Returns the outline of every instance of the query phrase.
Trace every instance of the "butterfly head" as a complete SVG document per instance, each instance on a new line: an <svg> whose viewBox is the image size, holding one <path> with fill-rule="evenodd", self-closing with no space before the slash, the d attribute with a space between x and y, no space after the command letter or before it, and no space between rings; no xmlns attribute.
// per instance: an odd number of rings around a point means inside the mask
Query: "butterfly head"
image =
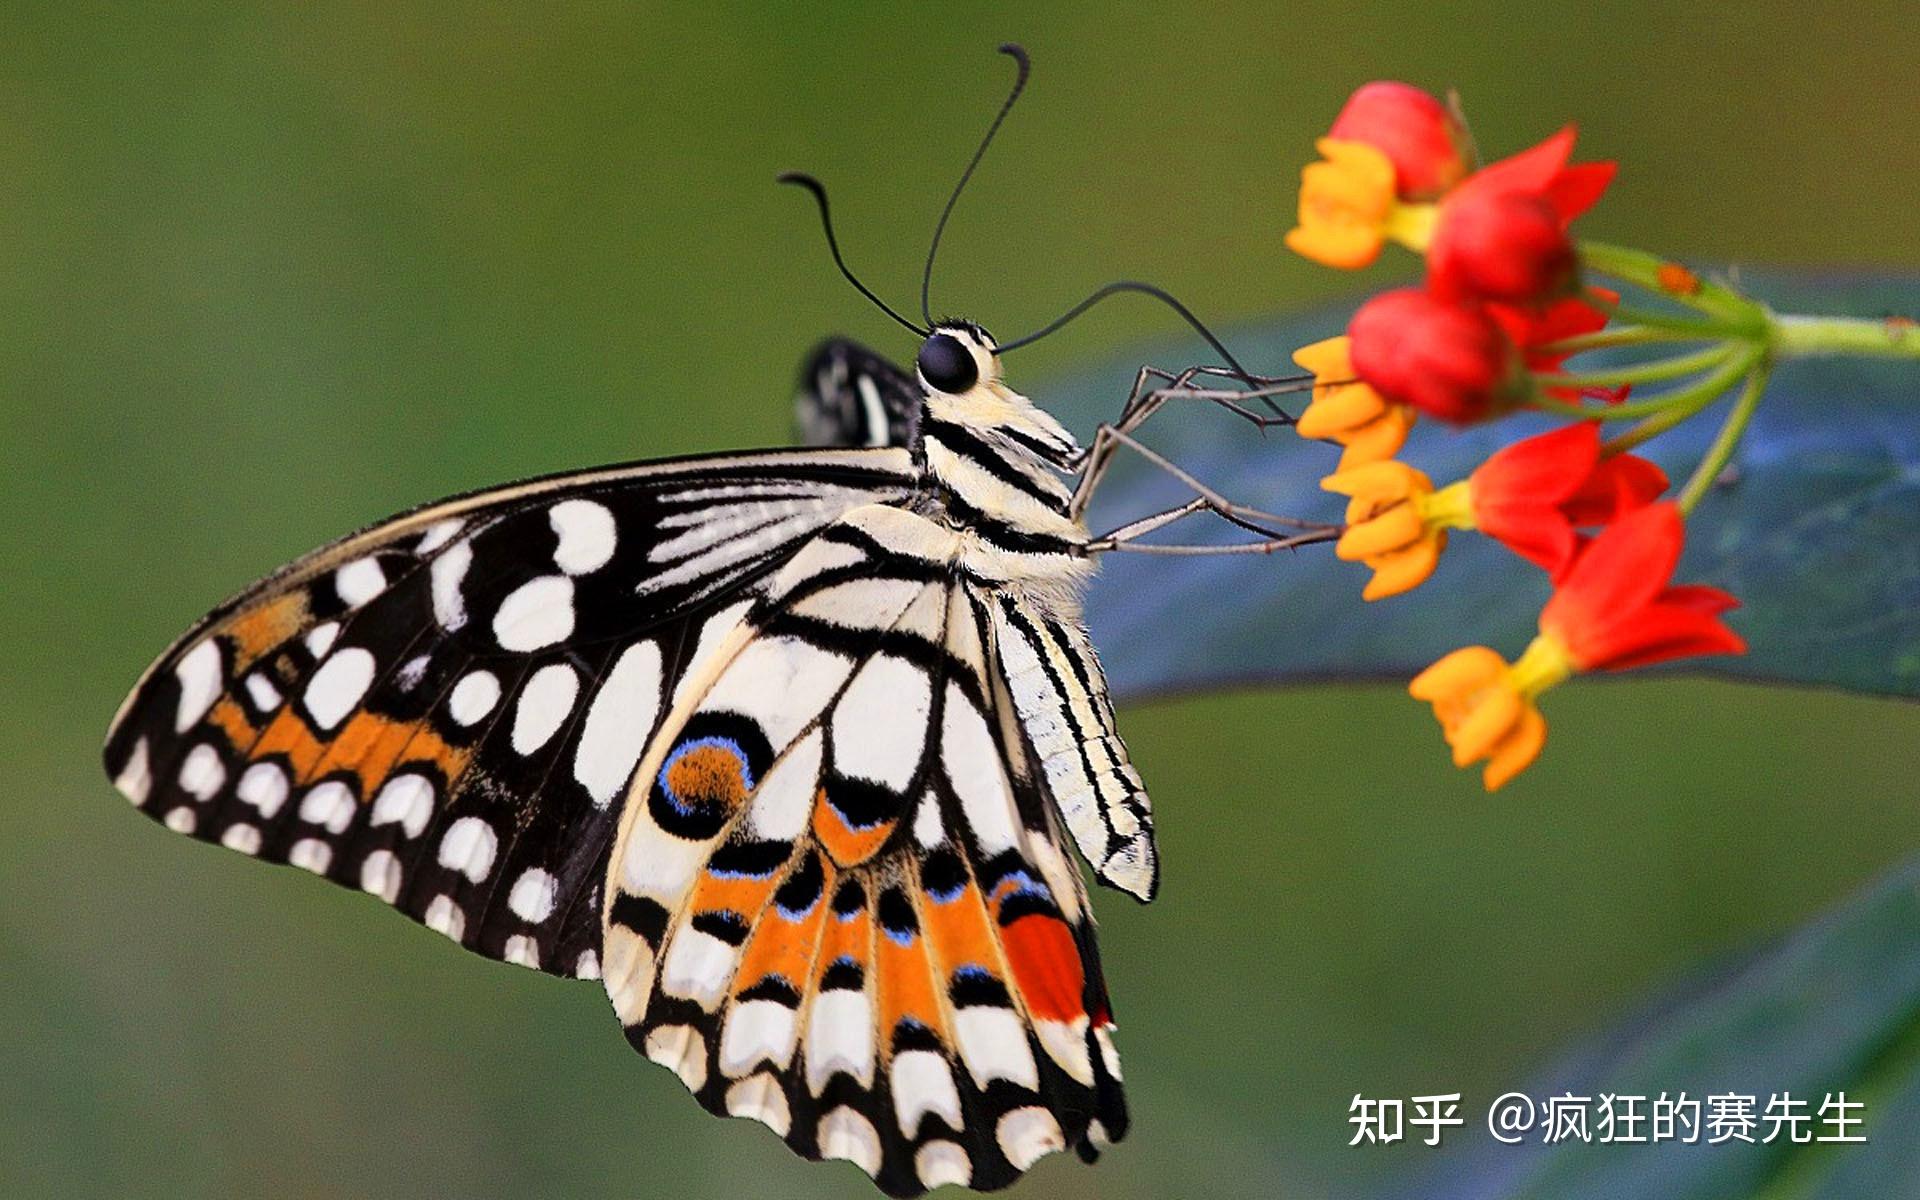
<svg viewBox="0 0 1920 1200"><path fill-rule="evenodd" d="M984 382L990 386L999 382L1001 366L994 341L983 328L970 322L947 320L935 324L921 346L916 359L916 372L921 383L928 391L956 397L966 395Z"/></svg>

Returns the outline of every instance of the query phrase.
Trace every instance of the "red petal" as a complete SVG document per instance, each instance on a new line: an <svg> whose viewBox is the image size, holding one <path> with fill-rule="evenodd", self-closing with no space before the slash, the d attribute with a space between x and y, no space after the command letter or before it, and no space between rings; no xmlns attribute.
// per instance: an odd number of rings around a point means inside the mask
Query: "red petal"
<svg viewBox="0 0 1920 1200"><path fill-rule="evenodd" d="M1658 598L1657 603L1687 608L1710 615L1715 615L1738 608L1741 604L1738 598L1720 589L1705 585L1675 585L1664 590Z"/></svg>
<svg viewBox="0 0 1920 1200"><path fill-rule="evenodd" d="M1482 168L1461 185L1455 196L1465 196L1469 189L1493 192L1513 190L1543 194L1570 159L1577 134L1576 126L1568 125L1537 145Z"/></svg>
<svg viewBox="0 0 1920 1200"><path fill-rule="evenodd" d="M1612 645L1665 587L1678 560L1684 539L1684 521L1673 503L1656 503L1633 511L1608 528L1587 545L1563 577L1540 615L1540 628L1561 638L1582 666L1594 667L1612 657Z"/></svg>
<svg viewBox="0 0 1920 1200"><path fill-rule="evenodd" d="M1634 455L1622 454L1601 460L1577 491L1561 507L1570 523L1579 526L1609 525L1627 512L1653 502L1669 486L1667 476L1657 464Z"/></svg>
<svg viewBox="0 0 1920 1200"><path fill-rule="evenodd" d="M1476 503L1476 523L1481 532L1498 540L1515 553L1540 567L1551 575L1558 573L1572 559L1578 547L1577 537L1572 527L1557 509L1547 505L1515 503L1483 508Z"/></svg>
<svg viewBox="0 0 1920 1200"><path fill-rule="evenodd" d="M1625 670L1682 657L1705 655L1744 653L1745 642L1714 615L1681 605L1654 604L1641 611L1632 622L1609 637L1605 655L1597 660L1582 660L1586 669Z"/></svg>
<svg viewBox="0 0 1920 1200"><path fill-rule="evenodd" d="M1566 168L1552 181L1547 190L1547 198L1565 221L1570 222L1591 208L1603 195L1617 173L1617 164L1610 161L1574 165Z"/></svg>
<svg viewBox="0 0 1920 1200"><path fill-rule="evenodd" d="M1557 504L1578 493L1599 461L1600 437L1597 422L1584 421L1519 441L1491 455L1471 476L1476 513L1483 506Z"/></svg>

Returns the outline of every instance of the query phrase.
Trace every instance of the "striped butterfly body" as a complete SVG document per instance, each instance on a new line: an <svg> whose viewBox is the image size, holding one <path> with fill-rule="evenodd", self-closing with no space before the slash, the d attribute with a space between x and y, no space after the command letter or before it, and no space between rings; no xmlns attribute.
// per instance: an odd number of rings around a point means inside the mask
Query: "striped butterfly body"
<svg viewBox="0 0 1920 1200"><path fill-rule="evenodd" d="M706 1108L766 1123L803 1156L852 1160L895 1196L946 1183L1001 1187L1045 1154L1071 1146L1088 1158L1128 1124L1087 896L1069 839L1101 881L1147 900L1158 878L1147 800L1121 746L1079 603L1095 562L1067 485L1079 448L1053 419L1002 383L995 345L978 327L953 321L934 328L912 376L845 342L825 346L803 378L803 427L820 448L656 462L542 479L427 506L312 552L208 615L150 668L116 717L104 751L108 773L131 802L172 829L372 893L471 950L559 975L600 979L634 1046L674 1070Z"/></svg>

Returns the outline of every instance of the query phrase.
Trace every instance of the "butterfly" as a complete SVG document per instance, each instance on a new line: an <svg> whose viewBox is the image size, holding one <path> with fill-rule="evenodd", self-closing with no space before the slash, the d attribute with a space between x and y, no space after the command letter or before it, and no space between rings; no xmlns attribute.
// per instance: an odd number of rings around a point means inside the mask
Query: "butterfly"
<svg viewBox="0 0 1920 1200"><path fill-rule="evenodd" d="M1085 525L1086 482L1099 465L1054 418L1003 382L1002 347L976 323L905 321L922 339L911 373L849 341L826 342L803 370L797 410L808 447L656 461L550 476L429 504L319 548L257 583L198 622L148 669L113 721L104 752L107 773L132 804L173 830L368 892L471 951L561 976L599 980L634 1047L674 1071L707 1110L761 1121L806 1158L851 1160L896 1197L948 1183L999 1188L1047 1154L1072 1147L1089 1159L1129 1125L1081 856L1099 882L1149 900L1159 877L1149 800L1123 746L1079 600L1104 544ZM836 263L866 293L838 255L823 189L813 189Z"/></svg>

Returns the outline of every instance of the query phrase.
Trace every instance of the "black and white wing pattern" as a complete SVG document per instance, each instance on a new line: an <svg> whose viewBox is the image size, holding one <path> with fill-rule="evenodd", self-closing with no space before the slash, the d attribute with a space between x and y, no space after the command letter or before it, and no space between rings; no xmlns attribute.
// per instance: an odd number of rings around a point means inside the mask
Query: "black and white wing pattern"
<svg viewBox="0 0 1920 1200"><path fill-rule="evenodd" d="M895 502L911 487L910 461L903 450L818 450L668 461L544 479L430 505L319 549L251 588L201 621L151 666L115 718L105 749L106 770L130 801L172 829L368 891L475 951L564 975L597 975L605 862L628 779L711 610L739 601L812 535L860 505Z"/></svg>
<svg viewBox="0 0 1920 1200"><path fill-rule="evenodd" d="M856 447L903 446L910 445L924 394L914 378L887 358L851 340L834 337L817 346L802 366L795 397L795 424L801 440L805 445Z"/></svg>
<svg viewBox="0 0 1920 1200"><path fill-rule="evenodd" d="M1022 728L998 641L1011 616L1044 623L1045 617L984 589L959 569L964 534L895 506L855 509L809 541L772 576L762 594L711 618L636 773L610 864L603 982L632 1042L649 1057L671 1067L709 1110L762 1121L805 1157L853 1160L894 1196L949 1183L998 1188L1046 1154L1071 1146L1088 1156L1127 1129L1110 1013L1083 886L1046 793L1049 755L1073 740L1059 720L1060 746L1041 752Z"/></svg>

